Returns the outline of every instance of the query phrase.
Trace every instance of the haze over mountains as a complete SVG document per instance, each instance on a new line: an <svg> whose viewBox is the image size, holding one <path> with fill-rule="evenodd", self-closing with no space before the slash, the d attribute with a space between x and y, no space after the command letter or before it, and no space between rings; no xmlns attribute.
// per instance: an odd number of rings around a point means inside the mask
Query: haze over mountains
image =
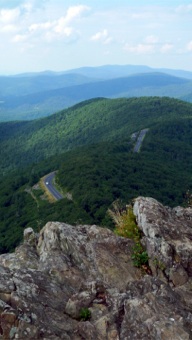
<svg viewBox="0 0 192 340"><path fill-rule="evenodd" d="M49 71L45 71L38 73L25 73L17 75L16 77L21 77L43 75L51 75L78 74L89 78L104 79L109 79L123 77L135 74L157 72L165 73L171 75L178 77L186 78L188 79L192 79L192 72L184 70L177 70L165 68L153 68L148 66L140 65L102 65L104 66L92 67L82 67L59 72Z"/></svg>
<svg viewBox="0 0 192 340"><path fill-rule="evenodd" d="M27 74L0 78L1 107L0 118L5 121L0 123L0 172L2 180L0 184L0 252L11 251L21 241L24 228L34 226L37 230L50 220L63 221L74 224L81 222L90 224L94 223L104 226L112 227L112 223L106 211L117 198L126 204L139 195L151 196L168 205L173 206L185 203L187 191L192 189L191 173L192 161L192 105L191 101L192 85L191 73L186 73L184 78L182 71L178 71L180 75L164 73L146 67L120 66L105 66L100 68L82 68L73 73L67 71L62 74L47 72L39 74ZM63 200L51 205L43 195L43 191L37 184L42 176L57 170L56 182L64 194ZM143 128L148 130L138 153L134 153L135 140L132 135L138 135ZM185 101L176 98L187 98Z"/></svg>
<svg viewBox="0 0 192 340"><path fill-rule="evenodd" d="M28 120L46 116L85 100L98 97L116 98L123 97L162 96L168 96L183 99L190 102L192 101L192 72L179 70L163 69L155 69L145 66L140 66L126 65L124 66L112 65L97 67L86 67L57 73L49 71L38 73L23 74L15 76L0 77L0 121L21 120Z"/></svg>

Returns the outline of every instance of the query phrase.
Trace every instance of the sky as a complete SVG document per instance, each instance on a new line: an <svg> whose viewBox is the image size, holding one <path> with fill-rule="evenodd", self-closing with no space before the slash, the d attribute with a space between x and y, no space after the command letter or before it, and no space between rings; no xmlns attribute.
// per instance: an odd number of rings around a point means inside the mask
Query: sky
<svg viewBox="0 0 192 340"><path fill-rule="evenodd" d="M78 0L0 0L0 73L9 75L27 72L38 72L46 70L61 71L87 66L116 65L146 65L151 67L160 68L182 69L192 71L192 1L161 0Z"/></svg>

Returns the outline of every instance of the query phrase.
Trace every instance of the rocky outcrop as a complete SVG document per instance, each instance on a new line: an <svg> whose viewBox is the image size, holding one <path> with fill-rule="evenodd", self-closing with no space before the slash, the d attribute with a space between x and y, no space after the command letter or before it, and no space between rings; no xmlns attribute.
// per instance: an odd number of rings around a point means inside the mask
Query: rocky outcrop
<svg viewBox="0 0 192 340"><path fill-rule="evenodd" d="M192 234L192 210L179 208L172 209L164 207L156 201L150 198L139 197L134 203L134 210L139 226L143 233L142 243L146 248L150 258L150 264L153 276L147 275L143 270L134 267L131 259L134 243L130 240L115 236L112 231L94 226L71 226L63 223L49 222L41 231L39 235L34 233L30 227L24 231L24 243L18 247L13 254L0 255L0 339L45 339L96 340L157 339L192 340L192 280L191 260L192 250L190 241Z"/></svg>
<svg viewBox="0 0 192 340"><path fill-rule="evenodd" d="M134 214L136 215L137 223L143 234L142 242L145 247L150 258L150 265L154 276L158 276L167 280L175 287L183 286L192 276L192 208L185 208L179 207L172 209L164 206L152 198L146 198L140 197L135 201L134 208Z"/></svg>

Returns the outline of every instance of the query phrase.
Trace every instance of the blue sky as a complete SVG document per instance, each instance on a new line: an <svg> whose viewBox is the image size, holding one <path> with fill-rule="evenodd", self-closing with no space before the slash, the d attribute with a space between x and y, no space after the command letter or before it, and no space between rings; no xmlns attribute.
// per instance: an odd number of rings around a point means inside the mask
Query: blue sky
<svg viewBox="0 0 192 340"><path fill-rule="evenodd" d="M147 1L141 0L51 0L0 0L0 46L1 50L0 61L0 74L11 74L49 70L60 71L85 66L96 66L108 64L120 64L147 65L153 67L192 70L192 1L168 0L164 1L152 0Z"/></svg>

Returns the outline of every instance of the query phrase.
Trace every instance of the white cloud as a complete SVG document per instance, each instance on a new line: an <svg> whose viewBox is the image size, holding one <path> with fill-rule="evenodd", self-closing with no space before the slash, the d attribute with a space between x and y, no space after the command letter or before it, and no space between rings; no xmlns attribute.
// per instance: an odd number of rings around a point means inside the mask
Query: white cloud
<svg viewBox="0 0 192 340"><path fill-rule="evenodd" d="M175 63L180 59L183 64L187 66L183 59L190 59L192 51L191 23L192 1L180 1L181 6L177 7L179 1L164 3L159 1L139 4L133 1L120 0L117 5L106 0L102 3L98 1L52 0L0 0L0 43L4 52L1 57L4 65L9 63L10 67L23 68L25 63L29 69L37 67L46 68L57 68L78 66L88 64L124 63L137 63L168 64L172 65L175 56ZM78 40L78 54L76 53L77 45L69 46ZM98 47L102 47L103 53L98 53ZM110 53L110 58L107 59L106 53ZM25 59L20 58L20 50L22 54ZM188 61L189 69L192 61ZM64 47L67 43L69 48ZM121 48L125 49L123 54ZM89 49L89 53L84 52ZM129 59L126 58L129 53Z"/></svg>
<svg viewBox="0 0 192 340"><path fill-rule="evenodd" d="M107 38L108 34L108 32L105 28L103 31L98 32L90 38L92 39L90 40L97 41L102 40Z"/></svg>
<svg viewBox="0 0 192 340"><path fill-rule="evenodd" d="M71 31L73 31L71 27L67 25L67 21L65 17L63 17L58 20L58 21L54 23L53 27L53 31L58 34L62 35L63 33L65 36L66 32L68 36L69 35L73 32Z"/></svg>
<svg viewBox="0 0 192 340"><path fill-rule="evenodd" d="M19 29L19 25L20 13L21 15L19 7L14 9L1 9L0 12L0 32L2 33L11 34L17 32Z"/></svg>
<svg viewBox="0 0 192 340"><path fill-rule="evenodd" d="M7 24L9 25L2 25L4 26L0 27L0 30L1 32L10 33L18 31L18 29L17 25Z"/></svg>
<svg viewBox="0 0 192 340"><path fill-rule="evenodd" d="M49 22L45 22L43 23L33 24L29 26L29 32L42 31L49 29L52 27L53 27L53 23Z"/></svg>
<svg viewBox="0 0 192 340"><path fill-rule="evenodd" d="M77 18L81 16L81 14L82 14L90 10L90 7L82 5L76 5L78 6L73 6L68 8L66 17L64 18L66 23L68 24L70 22L75 18Z"/></svg>
<svg viewBox="0 0 192 340"><path fill-rule="evenodd" d="M12 38L15 43L19 43L26 40L27 35L29 40L29 41L33 42L34 38L37 42L37 36L39 41L43 40L50 43L55 40L62 39L66 39L67 42L69 42L77 40L79 36L79 33L77 29L75 29L76 20L84 15L90 8L88 6L79 5L75 6L72 6L68 8L65 15L53 20L38 22L34 20L34 21L26 26L26 21L21 28L22 34L16 36ZM27 2L24 7L27 11L31 11L32 2Z"/></svg>
<svg viewBox="0 0 192 340"><path fill-rule="evenodd" d="M133 45L132 43L132 45L128 43L124 45L124 50L125 50L131 53L142 54L150 54L154 52L155 52L156 46L159 40L158 36L150 35L144 38L142 43L140 43Z"/></svg>
<svg viewBox="0 0 192 340"><path fill-rule="evenodd" d="M54 32L58 33L59 34L69 34L69 31L72 31L72 28L68 26L74 21L74 20L81 17L82 15L83 14L90 10L91 9L87 6L79 5L75 6L73 6L69 7L65 16L61 17L56 21L53 23L54 29L53 27Z"/></svg>
<svg viewBox="0 0 192 340"><path fill-rule="evenodd" d="M4 9L0 10L0 22L5 24L14 22L19 18L20 14L20 9L18 8L14 8L16 9Z"/></svg>
<svg viewBox="0 0 192 340"><path fill-rule="evenodd" d="M145 43L148 44L154 44L158 43L159 40L158 37L157 37L153 35L149 35L151 36L147 36L144 40Z"/></svg>
<svg viewBox="0 0 192 340"><path fill-rule="evenodd" d="M68 37L72 35L74 31L72 27L64 27L61 25L62 26L58 25L54 28L54 32L58 33L62 35L62 34Z"/></svg>
<svg viewBox="0 0 192 340"><path fill-rule="evenodd" d="M72 43L78 40L79 36L78 32L71 27L63 27L62 30L58 31L50 30L46 31L43 37L43 39L50 43L51 42L55 41L57 39L61 39L66 43Z"/></svg>
<svg viewBox="0 0 192 340"><path fill-rule="evenodd" d="M154 45L152 44L142 44L132 45L132 46L128 44L125 44L124 49L125 50L131 53L142 54L149 54L153 53L155 49L154 50Z"/></svg>
<svg viewBox="0 0 192 340"><path fill-rule="evenodd" d="M165 54L170 52L173 48L174 47L173 44L167 43L163 45L160 50L162 54L163 52Z"/></svg>
<svg viewBox="0 0 192 340"><path fill-rule="evenodd" d="M28 37L27 35L18 34L14 36L12 40L14 42L18 43L26 41Z"/></svg>
<svg viewBox="0 0 192 340"><path fill-rule="evenodd" d="M107 44L111 43L113 39L111 38L113 37L110 37L107 29L102 30L104 31L100 31L93 35L90 39L90 40L98 42L102 42L103 44Z"/></svg>

